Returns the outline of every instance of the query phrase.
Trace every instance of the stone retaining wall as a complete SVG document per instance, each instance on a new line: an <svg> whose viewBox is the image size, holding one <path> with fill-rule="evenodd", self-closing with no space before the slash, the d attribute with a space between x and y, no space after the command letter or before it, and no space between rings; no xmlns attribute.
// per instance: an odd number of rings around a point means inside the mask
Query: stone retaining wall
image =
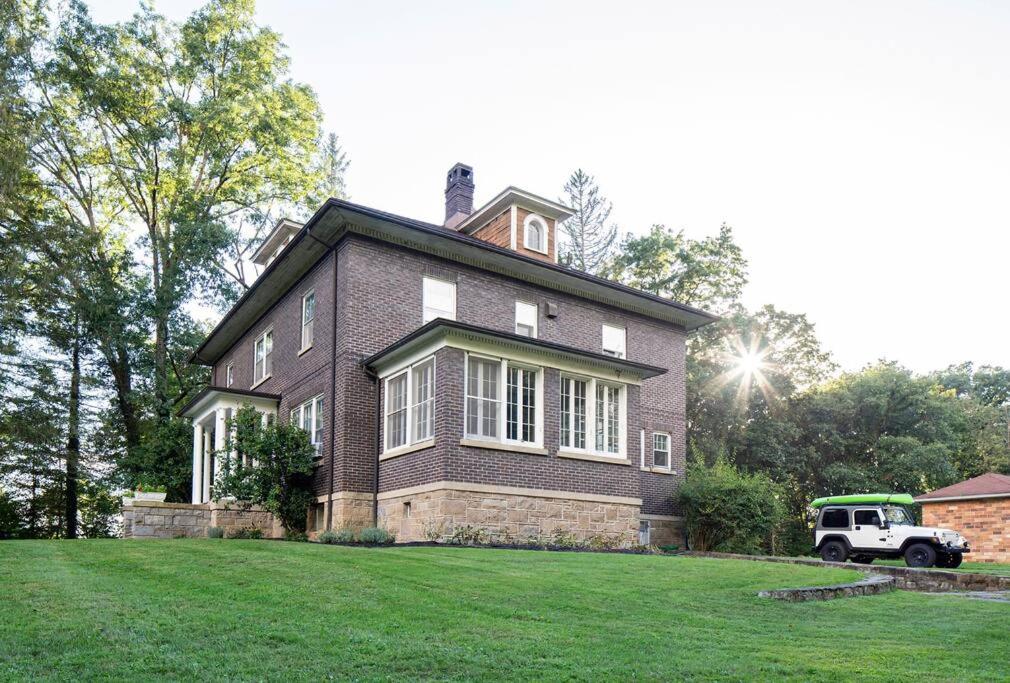
<svg viewBox="0 0 1010 683"><path fill-rule="evenodd" d="M125 499L122 510L124 538L159 538L206 537L210 527L221 527L227 536L239 529L255 528L260 529L266 538L281 538L284 532L271 513L255 507L245 510L235 504L219 503L189 504Z"/></svg>
<svg viewBox="0 0 1010 683"><path fill-rule="evenodd" d="M1010 590L1010 576L965 572L877 565L861 565L850 563L825 562L821 560L806 558L767 556L756 556L726 553L691 551L688 555L721 559L731 559L772 562L841 568L889 575L893 577L898 588L923 592L983 591L1003 591Z"/></svg>
<svg viewBox="0 0 1010 683"><path fill-rule="evenodd" d="M794 602L817 600L828 600L837 598L874 595L892 591L897 587L894 577L877 574L871 574L859 581L851 583L819 587L807 587L760 591L759 596Z"/></svg>

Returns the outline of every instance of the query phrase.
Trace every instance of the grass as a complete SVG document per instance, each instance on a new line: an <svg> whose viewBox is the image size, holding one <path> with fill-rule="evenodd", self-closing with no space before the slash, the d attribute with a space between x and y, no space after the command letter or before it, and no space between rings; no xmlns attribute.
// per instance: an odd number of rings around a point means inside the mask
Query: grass
<svg viewBox="0 0 1010 683"><path fill-rule="evenodd" d="M355 548L263 541L213 540L137 541L19 541L0 544L0 680L193 679L539 679L543 680L654 679L996 679L1010 671L1010 605L906 592L817 603L786 603L755 597L759 589L836 583L858 577L855 571L769 563L692 558L444 548Z"/></svg>

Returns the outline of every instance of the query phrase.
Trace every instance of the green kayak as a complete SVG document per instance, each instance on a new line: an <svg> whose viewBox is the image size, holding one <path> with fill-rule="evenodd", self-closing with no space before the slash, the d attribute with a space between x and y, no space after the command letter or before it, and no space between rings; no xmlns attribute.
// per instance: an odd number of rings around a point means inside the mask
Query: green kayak
<svg viewBox="0 0 1010 683"><path fill-rule="evenodd" d="M817 508L830 504L844 505L865 504L882 504L911 505L915 504L914 498L908 494L888 494L878 493L876 494L860 494L822 497L811 502L811 507Z"/></svg>

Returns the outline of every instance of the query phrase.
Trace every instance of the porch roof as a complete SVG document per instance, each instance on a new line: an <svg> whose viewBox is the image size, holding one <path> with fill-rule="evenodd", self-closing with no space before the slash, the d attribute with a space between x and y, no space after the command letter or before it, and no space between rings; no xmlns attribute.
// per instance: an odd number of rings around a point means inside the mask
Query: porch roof
<svg viewBox="0 0 1010 683"><path fill-rule="evenodd" d="M607 370L617 375L629 374L640 379L645 379L666 373L667 369L538 339L441 318L437 318L360 362L365 368L378 374L425 349L436 349L440 342L448 342L440 345L459 346L450 340L489 343L494 346L510 348L555 358L575 365Z"/></svg>
<svg viewBox="0 0 1010 683"><path fill-rule="evenodd" d="M177 414L182 417L196 417L206 407L220 400L228 400L235 403L250 402L254 404L274 403L274 409L281 399L280 395L254 391L220 387L208 386L203 389L178 410Z"/></svg>

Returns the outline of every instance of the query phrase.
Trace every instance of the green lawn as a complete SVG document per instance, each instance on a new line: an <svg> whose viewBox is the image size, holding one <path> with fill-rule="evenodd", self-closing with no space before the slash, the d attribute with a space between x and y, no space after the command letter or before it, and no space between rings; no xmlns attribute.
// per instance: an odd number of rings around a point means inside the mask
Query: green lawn
<svg viewBox="0 0 1010 683"><path fill-rule="evenodd" d="M697 558L441 548L365 549L264 541L206 540L35 542L0 542L0 679L207 679L526 679L550 680L711 678L878 679L997 679L1010 673L1010 604L907 592L818 603L789 604L755 597L759 589L835 583L858 576L850 570Z"/></svg>

